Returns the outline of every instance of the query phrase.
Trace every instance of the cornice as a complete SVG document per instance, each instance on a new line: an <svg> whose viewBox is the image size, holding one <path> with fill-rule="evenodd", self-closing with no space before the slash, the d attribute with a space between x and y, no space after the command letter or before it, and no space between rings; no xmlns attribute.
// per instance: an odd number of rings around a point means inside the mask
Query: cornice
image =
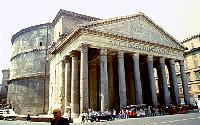
<svg viewBox="0 0 200 125"><path fill-rule="evenodd" d="M184 52L184 56L185 56L196 53L196 52L200 52L200 47L196 48L194 48L189 51Z"/></svg>
<svg viewBox="0 0 200 125"><path fill-rule="evenodd" d="M55 25L60 18L60 17L64 15L65 16L71 17L83 20L89 21L93 21L100 20L99 18L89 16L81 14L80 14L73 12L65 10L60 9L53 21L52 24Z"/></svg>
<svg viewBox="0 0 200 125"><path fill-rule="evenodd" d="M182 44L187 42L188 41L189 41L198 37L200 37L200 33L196 35L194 35L185 39L181 42Z"/></svg>
<svg viewBox="0 0 200 125"><path fill-rule="evenodd" d="M46 75L42 72L38 73L34 73L25 75L27 76L24 76L20 77L22 76L16 77L15 77L9 80L8 83L9 84L11 82L18 80L24 80L29 79L30 81L30 78L48 78L49 76L49 74L46 74Z"/></svg>
<svg viewBox="0 0 200 125"><path fill-rule="evenodd" d="M19 31L15 34L13 35L11 39L11 43L13 44L16 38L21 35L28 32L42 28L45 28L46 26L50 26L51 28L52 24L53 23L44 23L46 24L41 24L33 26L23 29Z"/></svg>
<svg viewBox="0 0 200 125"><path fill-rule="evenodd" d="M46 48L35 48L31 49L17 53L11 57L11 61L15 58L21 55L26 54L31 52L40 51L46 50Z"/></svg>

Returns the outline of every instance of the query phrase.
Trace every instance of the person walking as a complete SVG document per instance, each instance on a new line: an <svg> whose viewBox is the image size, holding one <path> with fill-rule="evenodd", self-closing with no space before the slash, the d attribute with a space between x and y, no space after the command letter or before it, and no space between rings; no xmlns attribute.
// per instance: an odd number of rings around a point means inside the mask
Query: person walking
<svg viewBox="0 0 200 125"><path fill-rule="evenodd" d="M30 115L29 111L28 111L26 120L29 121L31 121Z"/></svg>
<svg viewBox="0 0 200 125"><path fill-rule="evenodd" d="M54 118L51 122L51 125L69 125L69 120L65 118L61 117L61 113L62 115L61 110L60 108L56 108L56 110L55 108L53 112Z"/></svg>

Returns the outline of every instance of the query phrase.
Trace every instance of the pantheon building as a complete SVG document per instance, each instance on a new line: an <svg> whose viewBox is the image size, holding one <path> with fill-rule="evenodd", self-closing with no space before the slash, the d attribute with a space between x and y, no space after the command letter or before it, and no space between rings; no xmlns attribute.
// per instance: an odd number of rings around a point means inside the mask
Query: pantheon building
<svg viewBox="0 0 200 125"><path fill-rule="evenodd" d="M184 60L183 53L186 48L173 37L151 19L143 13L112 18L103 20L75 13L64 13L67 11L61 11L56 17L53 22L54 27L54 46L47 58L50 64L49 76L49 113L51 113L54 108L60 106L66 113L70 107L72 117L77 117L81 112L89 110L88 108L96 110L104 111L108 109L118 109L130 105L135 105L144 104L156 106L161 105L169 106L171 103L175 105L180 105L179 89L177 82L177 77L175 67L176 62L180 65L180 70L185 104L190 104L188 89L188 85L185 77ZM158 82L155 79L155 74L157 74ZM167 72L169 76L169 80L166 76Z"/></svg>

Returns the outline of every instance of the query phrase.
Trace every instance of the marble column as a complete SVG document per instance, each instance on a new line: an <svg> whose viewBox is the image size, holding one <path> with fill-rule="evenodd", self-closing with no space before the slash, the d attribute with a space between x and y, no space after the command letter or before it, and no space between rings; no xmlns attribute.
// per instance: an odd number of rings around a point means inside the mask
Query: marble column
<svg viewBox="0 0 200 125"><path fill-rule="evenodd" d="M175 105L180 105L179 89L178 86L177 77L175 69L175 62L172 58L170 61L170 67L171 71L170 69L171 73L170 71L171 75L172 82L173 88L172 86L173 90L174 95L173 95L175 99Z"/></svg>
<svg viewBox="0 0 200 125"><path fill-rule="evenodd" d="M133 61L134 75L134 80L135 88L136 100L136 104L143 104L142 88L141 83L140 73L139 62L139 54L137 53L133 53L135 54L132 54Z"/></svg>
<svg viewBox="0 0 200 125"><path fill-rule="evenodd" d="M161 71L162 81L163 94L164 98L165 106L169 106L170 104L169 89L168 91L167 81L165 67L165 59L164 58L160 58L159 61L161 70L160 68Z"/></svg>
<svg viewBox="0 0 200 125"><path fill-rule="evenodd" d="M127 106L127 102L126 91L126 86L125 75L124 60L124 52L122 51L118 51L118 69L119 85L119 92L120 104L120 108L122 108L126 106Z"/></svg>
<svg viewBox="0 0 200 125"><path fill-rule="evenodd" d="M70 110L68 107L70 106L71 100L71 60L69 56L65 57L65 113L64 111L65 114L69 112Z"/></svg>
<svg viewBox="0 0 200 125"><path fill-rule="evenodd" d="M152 55L148 55L147 59L148 69L148 73L150 86L151 92L151 98L153 106L157 106L157 98L156 91L155 82L154 75L154 71L153 62L154 64L153 60L153 56Z"/></svg>
<svg viewBox="0 0 200 125"><path fill-rule="evenodd" d="M71 52L72 60L72 73L71 78L72 76L71 83L71 105L72 103L71 110L71 116L74 117L78 117L79 111L79 100L80 96L79 91L80 90L79 87L79 83L78 74L79 76L78 69L78 51L73 51Z"/></svg>
<svg viewBox="0 0 200 125"><path fill-rule="evenodd" d="M179 62L180 66L180 70L182 83L184 97L184 101L186 105L190 105L190 98L189 94L188 85L185 74L184 61L182 60L180 61Z"/></svg>
<svg viewBox="0 0 200 125"><path fill-rule="evenodd" d="M107 63L107 49L103 48L102 48L100 52L100 76L101 92L100 91L101 95L100 93L101 101L101 111L104 111L109 108L109 104L108 91L108 78Z"/></svg>
<svg viewBox="0 0 200 125"><path fill-rule="evenodd" d="M88 47L90 47L86 44L82 44L80 47L81 49L81 53L80 68L80 113L84 112L83 111L87 112L89 107L89 103L88 88Z"/></svg>

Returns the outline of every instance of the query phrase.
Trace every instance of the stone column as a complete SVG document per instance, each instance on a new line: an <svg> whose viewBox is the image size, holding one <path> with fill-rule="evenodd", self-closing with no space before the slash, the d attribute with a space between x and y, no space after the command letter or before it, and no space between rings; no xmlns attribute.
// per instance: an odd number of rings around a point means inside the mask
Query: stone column
<svg viewBox="0 0 200 125"><path fill-rule="evenodd" d="M152 102L153 106L157 106L157 100L156 89L155 84L154 73L153 60L153 56L152 55L148 55L147 59L148 67L148 73L150 85L151 93Z"/></svg>
<svg viewBox="0 0 200 125"><path fill-rule="evenodd" d="M100 75L101 93L100 97L101 95L101 111L104 111L109 108L109 104L108 91L108 80L107 65L107 51L104 47L102 50L101 48L100 55Z"/></svg>
<svg viewBox="0 0 200 125"><path fill-rule="evenodd" d="M113 70L113 64L114 66L113 61L113 55L108 55L108 86L109 100L109 109L111 109L115 108L114 97L115 93L114 95L114 84L113 77L114 79Z"/></svg>
<svg viewBox="0 0 200 125"><path fill-rule="evenodd" d="M167 84L167 81L165 67L165 59L164 58L160 58L159 61L161 70L160 68L161 71L162 81L163 94L164 98L165 106L169 106L170 104L169 92Z"/></svg>
<svg viewBox="0 0 200 125"><path fill-rule="evenodd" d="M182 60L180 61L179 62L180 66L180 70L182 83L184 97L184 101L186 105L189 105L190 103L190 98L188 89L188 85L185 75L184 61Z"/></svg>
<svg viewBox="0 0 200 125"><path fill-rule="evenodd" d="M99 89L97 86L97 66L96 62L91 62L90 66L89 70L90 68L89 77L90 82L89 87L90 85L89 90L89 96L90 108L95 109L93 110L97 110L97 95L99 95L99 93L97 93L97 89Z"/></svg>
<svg viewBox="0 0 200 125"><path fill-rule="evenodd" d="M71 60L69 56L68 56L66 57L65 58L65 112L63 113L67 114L70 110L69 108L66 108L70 106L71 100Z"/></svg>
<svg viewBox="0 0 200 125"><path fill-rule="evenodd" d="M79 87L78 70L78 51L73 51L71 52L72 60L72 73L71 77L72 75L71 84L71 105L72 103L71 110L71 116L74 117L78 117L79 111L79 96L80 98L79 89L80 91Z"/></svg>
<svg viewBox="0 0 200 125"><path fill-rule="evenodd" d="M88 47L90 47L86 44L82 44L80 48L81 48L81 59L80 64L81 62L80 67L80 112L81 114L84 110L85 111L87 112L89 107L89 103L88 88Z"/></svg>
<svg viewBox="0 0 200 125"><path fill-rule="evenodd" d="M126 91L126 86L125 75L124 60L124 52L122 51L118 51L118 69L119 85L119 92L120 104L120 108L122 108L126 106L127 106L127 102Z"/></svg>
<svg viewBox="0 0 200 125"><path fill-rule="evenodd" d="M170 61L171 77L172 77L171 80L172 78L173 91L174 95L173 95L175 99L175 105L180 105L180 99L179 94L179 90L177 81L177 77L175 69L175 62L172 58Z"/></svg>
<svg viewBox="0 0 200 125"><path fill-rule="evenodd" d="M139 60L139 54L137 53L133 53L135 54L132 54L133 61L134 75L134 80L135 88L136 100L136 104L143 104L143 102L142 89L140 75Z"/></svg>

